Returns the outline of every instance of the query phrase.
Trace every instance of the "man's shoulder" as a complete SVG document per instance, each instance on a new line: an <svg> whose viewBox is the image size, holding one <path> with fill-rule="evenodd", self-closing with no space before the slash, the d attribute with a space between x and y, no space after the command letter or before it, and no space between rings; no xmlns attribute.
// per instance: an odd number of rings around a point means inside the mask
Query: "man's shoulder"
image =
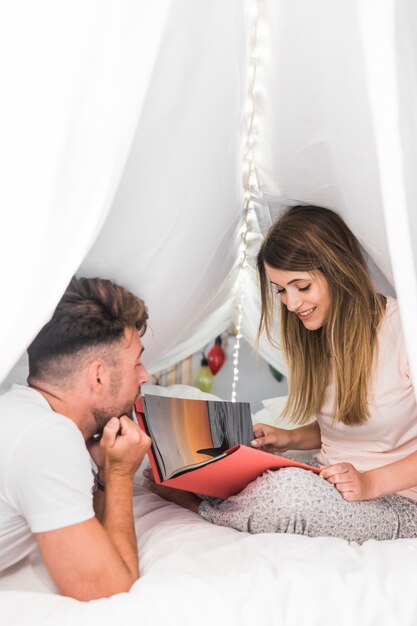
<svg viewBox="0 0 417 626"><path fill-rule="evenodd" d="M27 386L21 385L14 385L10 390L0 396L0 440L0 449L5 445L9 450L11 445L22 444L26 440L33 443L40 440L47 442L65 437L67 445L72 441L75 445L84 445L82 434L72 420L52 410L45 398L37 391Z"/></svg>
<svg viewBox="0 0 417 626"><path fill-rule="evenodd" d="M0 395L0 410L2 413L6 410L18 410L22 408L30 407L34 409L46 411L52 411L48 404L41 394L27 385L15 384L12 387Z"/></svg>
<svg viewBox="0 0 417 626"><path fill-rule="evenodd" d="M7 391L0 395L0 416L18 414L19 419L25 419L32 420L34 415L39 416L44 416L50 421L54 420L58 423L61 422L66 423L69 419L63 415L54 411L41 393L34 389L26 385L15 384Z"/></svg>

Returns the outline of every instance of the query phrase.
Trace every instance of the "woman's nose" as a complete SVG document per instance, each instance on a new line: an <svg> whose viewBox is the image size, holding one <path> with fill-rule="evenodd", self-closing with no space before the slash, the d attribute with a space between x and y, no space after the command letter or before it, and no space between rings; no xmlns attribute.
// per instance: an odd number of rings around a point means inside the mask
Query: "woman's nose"
<svg viewBox="0 0 417 626"><path fill-rule="evenodd" d="M288 310L292 312L295 311L300 308L301 304L302 304L302 300L299 293L297 292L293 292L291 293L287 293L287 300L286 305Z"/></svg>

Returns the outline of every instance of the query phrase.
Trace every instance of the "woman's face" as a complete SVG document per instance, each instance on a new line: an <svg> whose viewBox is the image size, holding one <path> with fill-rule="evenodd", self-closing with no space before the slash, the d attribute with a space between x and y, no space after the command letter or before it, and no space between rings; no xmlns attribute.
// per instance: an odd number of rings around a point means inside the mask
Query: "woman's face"
<svg viewBox="0 0 417 626"><path fill-rule="evenodd" d="M331 296L328 282L324 276L318 271L309 272L299 271L287 271L275 269L269 266L265 262L264 266L269 279L278 294L280 295L281 301L287 308L291 312L298 316L301 321L308 330L316 330L322 327L328 321L331 304Z"/></svg>

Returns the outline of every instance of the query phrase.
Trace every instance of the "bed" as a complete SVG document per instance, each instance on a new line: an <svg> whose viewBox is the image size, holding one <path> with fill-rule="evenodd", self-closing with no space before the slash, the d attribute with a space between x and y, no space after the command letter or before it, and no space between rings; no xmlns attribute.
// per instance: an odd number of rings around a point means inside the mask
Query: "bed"
<svg viewBox="0 0 417 626"><path fill-rule="evenodd" d="M0 625L5 626L55 626L159 625L180 626L226 624L230 626L261 625L299 626L304 623L310 626L369 626L374 624L380 626L414 626L417 622L417 595L415 591L417 576L417 540L370 541L361 546L332 538L309 538L286 535L253 535L211 525L195 514L163 500L147 490L139 470L135 482L134 505L142 575L129 592L106 599L84 603L58 595L37 553L32 554L23 564L9 570L0 577ZM253 418L267 419L267 408Z"/></svg>

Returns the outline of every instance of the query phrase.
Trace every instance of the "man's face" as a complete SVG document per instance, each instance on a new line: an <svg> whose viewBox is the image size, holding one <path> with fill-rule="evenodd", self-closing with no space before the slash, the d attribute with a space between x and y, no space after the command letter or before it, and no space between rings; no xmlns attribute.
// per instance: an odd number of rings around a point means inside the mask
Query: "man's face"
<svg viewBox="0 0 417 626"><path fill-rule="evenodd" d="M131 416L133 411L135 402L139 396L141 385L149 380L149 375L141 360L141 356L144 349L136 328L127 328L120 343L115 349L115 364L110 366L110 382L105 393L105 398L102 402L104 406L92 408L92 412L97 426L97 432L101 432L107 422L114 416L119 417L123 415Z"/></svg>

